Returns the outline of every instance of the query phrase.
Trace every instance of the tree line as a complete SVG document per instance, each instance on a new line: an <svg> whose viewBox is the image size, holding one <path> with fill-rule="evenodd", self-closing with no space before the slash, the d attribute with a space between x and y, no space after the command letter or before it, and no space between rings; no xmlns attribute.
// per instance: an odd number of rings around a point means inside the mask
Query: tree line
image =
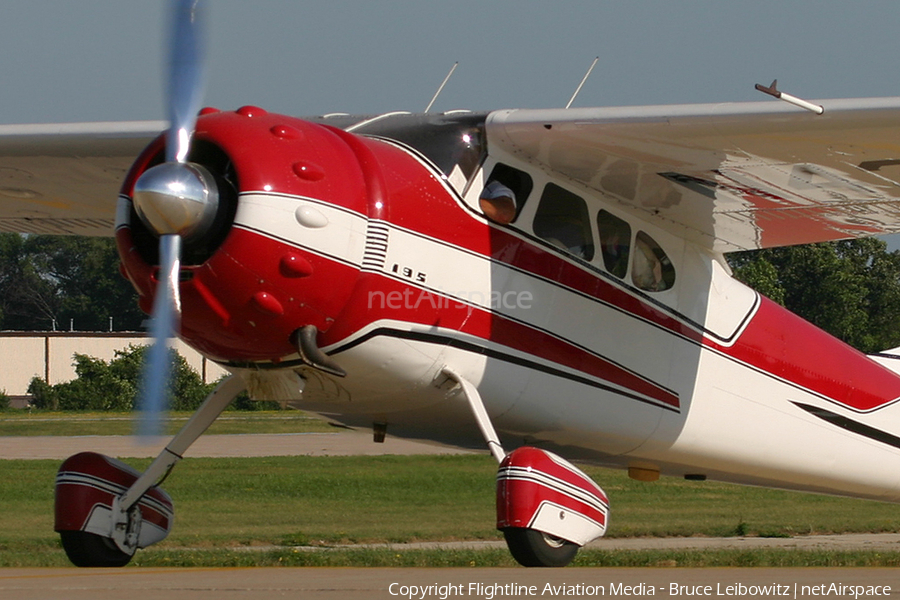
<svg viewBox="0 0 900 600"><path fill-rule="evenodd" d="M112 329L119 331L139 331L146 317L137 306L137 296L131 285L119 272L119 259L113 239L107 238L38 235L24 236L12 233L1 233L0 238L0 330L34 331L67 330L71 327L80 331L108 331L112 317Z"/></svg>
<svg viewBox="0 0 900 600"><path fill-rule="evenodd" d="M730 254L728 259L738 279L839 339L864 352L875 352L900 347L900 251L888 251L886 241L874 238L859 239L761 250Z"/></svg>

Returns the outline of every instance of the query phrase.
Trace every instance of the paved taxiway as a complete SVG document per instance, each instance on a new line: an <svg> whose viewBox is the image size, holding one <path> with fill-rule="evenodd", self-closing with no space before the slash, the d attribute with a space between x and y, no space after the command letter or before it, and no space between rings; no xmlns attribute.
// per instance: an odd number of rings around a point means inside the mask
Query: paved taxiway
<svg viewBox="0 0 900 600"><path fill-rule="evenodd" d="M383 443L374 443L372 435L352 430L341 430L334 433L257 434L203 435L186 451L186 457L229 457L359 455L410 454L450 454L467 452L459 449L395 438L388 436ZM0 459L64 459L77 452L89 450L120 458L152 457L157 455L170 438L164 436L143 444L132 436L33 436L29 437L0 437Z"/></svg>
<svg viewBox="0 0 900 600"><path fill-rule="evenodd" d="M508 592L502 595L490 592L511 585L521 592L513 597L560 597L573 598L610 596L613 589L634 591L628 596L648 596L675 598L705 595L724 597L777 597L776 593L762 594L759 590L784 591L789 598L825 598L829 586L856 586L897 596L900 589L900 576L895 569L733 569L614 568L594 569L575 568L557 569L492 568L488 569L298 568L184 569L125 568L116 570L36 569L0 569L0 598L22 600L102 600L127 598L131 600L227 600L231 599L250 600L280 598L365 600L422 597L420 589L435 586L424 598L440 598L440 586L463 586L451 598L460 596L485 599L511 597ZM884 600L886 595L858 595L867 600ZM847 598L855 595L831 593L830 597ZM749 592L725 594L727 590ZM819 594L810 593L815 585Z"/></svg>
<svg viewBox="0 0 900 600"><path fill-rule="evenodd" d="M656 538L601 538L587 545L588 548L612 551L641 550L720 550L724 549L743 550L755 550L776 548L804 550L845 551L867 550L883 552L900 552L900 533L867 534L813 535L793 536L789 538L737 537L678 537ZM444 549L448 550L506 548L505 541L463 541L459 542L428 542L397 544L372 544L365 547L390 549L396 551L420 549ZM299 551L322 551L322 547L296 547ZM267 547L251 547L246 551L262 551ZM900 593L900 572L898 572L898 593Z"/></svg>

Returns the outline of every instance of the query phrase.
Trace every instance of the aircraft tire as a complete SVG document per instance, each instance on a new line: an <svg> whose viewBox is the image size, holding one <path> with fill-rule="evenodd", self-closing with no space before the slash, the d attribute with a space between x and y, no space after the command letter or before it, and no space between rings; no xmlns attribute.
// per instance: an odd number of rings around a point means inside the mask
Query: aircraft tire
<svg viewBox="0 0 900 600"><path fill-rule="evenodd" d="M71 562L77 567L122 567L129 563L132 556L121 551L112 540L92 533L81 531L60 531L63 548Z"/></svg>
<svg viewBox="0 0 900 600"><path fill-rule="evenodd" d="M580 546L571 542L550 536L537 530L525 528L505 528L503 532L510 552L517 562L526 567L562 567L568 565L574 558Z"/></svg>

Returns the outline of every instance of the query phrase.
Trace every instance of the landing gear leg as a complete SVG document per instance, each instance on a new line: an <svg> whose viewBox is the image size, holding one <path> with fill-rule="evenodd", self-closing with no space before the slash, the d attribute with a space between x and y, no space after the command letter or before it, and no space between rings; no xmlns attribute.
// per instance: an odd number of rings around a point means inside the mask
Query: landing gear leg
<svg viewBox="0 0 900 600"><path fill-rule="evenodd" d="M502 463L506 455L488 415L480 395L474 385L447 366L442 369L442 374L458 384L468 402L479 427L490 451L498 463Z"/></svg>
<svg viewBox="0 0 900 600"><path fill-rule="evenodd" d="M580 547L605 533L610 507L605 494L589 477L563 458L544 450L531 447L521 447L508 454L504 452L476 387L450 368L444 367L442 374L458 384L468 403L491 452L500 465L497 477L497 528L503 531L510 553L523 566L561 567L571 563Z"/></svg>
<svg viewBox="0 0 900 600"><path fill-rule="evenodd" d="M240 377L232 374L212 392L189 420L144 472L119 499L120 509L123 513L129 510L154 484L165 476L183 456L186 451L211 425L224 410L244 389L244 384Z"/></svg>
<svg viewBox="0 0 900 600"><path fill-rule="evenodd" d="M171 527L172 513L171 498L157 485L182 458L184 453L245 387L241 377L233 375L224 381L211 394L142 475L118 460L93 453L81 453L67 459L60 468L56 482L56 530L60 533L65 551L75 566L94 567L125 566L138 548L143 548L164 539Z"/></svg>

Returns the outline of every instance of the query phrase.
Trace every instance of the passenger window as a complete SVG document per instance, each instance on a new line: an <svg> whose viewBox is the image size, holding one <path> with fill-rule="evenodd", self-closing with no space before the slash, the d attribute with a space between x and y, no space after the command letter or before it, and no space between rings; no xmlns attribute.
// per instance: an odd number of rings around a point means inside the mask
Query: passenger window
<svg viewBox="0 0 900 600"><path fill-rule="evenodd" d="M582 198L550 182L545 188L535 215L533 228L536 235L578 257L590 261L595 253L590 225L590 219L586 204Z"/></svg>
<svg viewBox="0 0 900 600"><path fill-rule="evenodd" d="M631 238L631 229L629 224L625 221L602 209L597 216L597 223L604 267L613 275L619 278L624 278L628 268Z"/></svg>
<svg viewBox="0 0 900 600"><path fill-rule="evenodd" d="M507 224L512 222L516 219L533 187L532 178L526 173L498 162L492 171L479 197L479 206L486 217L500 224Z"/></svg>
<svg viewBox="0 0 900 600"><path fill-rule="evenodd" d="M639 231L636 236L632 266L632 281L639 289L655 292L667 290L674 285L675 277L675 270L668 257L659 245L646 233Z"/></svg>

